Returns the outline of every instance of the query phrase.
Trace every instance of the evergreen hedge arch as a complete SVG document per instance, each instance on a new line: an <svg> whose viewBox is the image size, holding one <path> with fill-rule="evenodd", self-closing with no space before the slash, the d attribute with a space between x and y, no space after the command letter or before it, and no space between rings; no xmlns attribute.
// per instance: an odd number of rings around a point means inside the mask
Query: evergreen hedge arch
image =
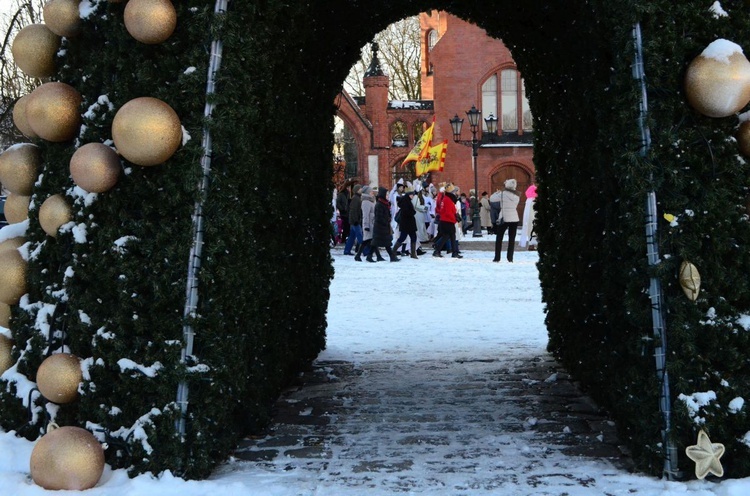
<svg viewBox="0 0 750 496"><path fill-rule="evenodd" d="M3 376L0 392L0 425L32 439L41 435L49 417L61 425L81 425L108 442L107 462L135 473L170 470L184 477L201 478L226 457L241 436L267 421L271 403L287 379L312 360L324 346L329 281L332 276L328 237L333 100L361 47L389 23L427 9L445 9L480 26L509 46L525 78L535 121L535 159L540 197L538 216L540 271L551 350L597 400L610 409L641 470L658 474L664 465L658 383L655 377L648 281L655 272L663 284L669 339L668 367L672 378L673 441L680 450L693 443L700 427L728 448L722 460L728 476L750 476L749 419L747 407L729 408L729 402L749 394L748 333L741 318L750 312L748 192L748 168L732 139L738 124L737 118L709 119L688 107L681 86L687 64L718 37L749 47L749 9L742 0L722 1L727 16L712 16L707 1L633 0L546 1L387 0L231 1L226 14L216 16L206 0L177 1L178 30L162 45L144 45L132 39L123 26L124 3L87 0L93 9L78 37L64 41L55 79L73 85L83 96L84 127L75 141L57 144L40 141L45 165L34 191L28 231L29 292L12 311L15 367ZM114 190L91 198L74 189L68 171L69 157L83 143L109 141L111 122L118 107L139 96L157 97L174 107L191 139L164 165L144 168L123 161L125 173ZM41 359L64 348L83 358L84 381L79 401L57 407L30 393ZM181 361L187 269L193 235L192 217L195 201L202 200L205 218L204 256L198 277L200 310L189 322L196 331L194 354ZM632 76L633 47L631 29L635 22L642 23L653 145L647 158L639 157L639 88ZM662 262L653 273L647 266L644 226L646 192L656 189L660 212L677 215L677 223L659 225ZM73 206L77 238L71 228L52 239L38 225L38 208L45 197L64 192ZM211 40L222 39L224 50L211 119L203 117ZM676 277L679 263L690 259L703 274L704 288L696 305L684 298ZM199 192L204 125L213 138L211 182L205 198ZM190 386L185 439L175 433L180 414L175 395L181 380ZM716 399L691 412L681 397L714 390ZM117 364L123 357L157 372L151 376ZM680 469L691 471L682 456Z"/></svg>

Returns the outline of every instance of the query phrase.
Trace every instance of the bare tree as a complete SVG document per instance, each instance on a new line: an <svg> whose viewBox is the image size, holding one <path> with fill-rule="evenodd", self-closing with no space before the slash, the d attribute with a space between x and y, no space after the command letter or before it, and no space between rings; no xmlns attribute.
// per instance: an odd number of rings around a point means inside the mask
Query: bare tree
<svg viewBox="0 0 750 496"><path fill-rule="evenodd" d="M418 16L413 16L389 25L386 29L376 34L373 40L379 44L379 58L382 68L390 78L389 98L393 100L419 100L421 96L420 71L420 25ZM362 79L371 61L372 53L369 44L361 49L361 58L352 68L349 75L344 83L344 88L352 95L364 95L364 89Z"/></svg>
<svg viewBox="0 0 750 496"><path fill-rule="evenodd" d="M42 82L38 79L32 78L26 75L18 68L13 60L11 51L12 43L17 33L24 27L28 25L42 22L42 11L45 0L13 0L13 5L0 14L0 34L2 34L0 49L0 145L6 145L24 140L13 124L12 115L13 106L19 98L29 93Z"/></svg>

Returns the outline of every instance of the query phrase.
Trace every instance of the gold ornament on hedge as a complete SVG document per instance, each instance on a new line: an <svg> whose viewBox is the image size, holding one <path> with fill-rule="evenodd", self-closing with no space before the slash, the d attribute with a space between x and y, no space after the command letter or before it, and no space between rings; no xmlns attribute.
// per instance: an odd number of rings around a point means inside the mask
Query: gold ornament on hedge
<svg viewBox="0 0 750 496"><path fill-rule="evenodd" d="M80 0L50 0L43 6L43 16L44 22L51 31L57 35L70 38L75 36L80 32L81 26L81 20L79 12L79 6Z"/></svg>
<svg viewBox="0 0 750 496"><path fill-rule="evenodd" d="M4 208L4 213L9 224L14 224L22 222L28 219L28 214L31 196L27 196L12 194L7 195L7 196Z"/></svg>
<svg viewBox="0 0 750 496"><path fill-rule="evenodd" d="M59 404L66 404L75 401L78 397L78 388L83 379L80 360L77 356L69 353L58 353L47 357L38 368L36 378L37 386L40 392L48 401Z"/></svg>
<svg viewBox="0 0 750 496"><path fill-rule="evenodd" d="M17 250L5 250L0 253L0 301L8 305L17 305L20 299L27 291L26 279L27 271L27 264L20 254Z"/></svg>
<svg viewBox="0 0 750 496"><path fill-rule="evenodd" d="M23 237L14 237L16 238L11 238L4 241L0 243L0 253L1 253L7 250L16 250L22 246L27 240Z"/></svg>
<svg viewBox="0 0 750 496"><path fill-rule="evenodd" d="M57 237L58 231L61 226L72 220L72 209L62 194L57 194L51 196L44 201L41 206L39 212L39 222L43 230L51 237Z"/></svg>
<svg viewBox="0 0 750 496"><path fill-rule="evenodd" d="M158 44L168 39L174 31L177 23L177 16L175 8L170 0L130 0L124 10L124 22L127 30L134 39L146 44Z"/></svg>
<svg viewBox="0 0 750 496"><path fill-rule="evenodd" d="M141 97L129 101L119 109L114 118L112 125L112 136L118 152L129 161L135 164L143 166L152 166L160 164L169 159L181 145L182 137L182 130L179 118L174 110L167 104L159 99L148 97Z"/></svg>
<svg viewBox="0 0 750 496"><path fill-rule="evenodd" d="M95 436L88 431L79 427L67 426L52 429L52 424L45 435L39 439L32 452L30 459L30 470L32 479L37 485L49 490L64 490L81 491L92 488L98 483L104 470L105 460L104 450Z"/></svg>
<svg viewBox="0 0 750 496"><path fill-rule="evenodd" d="M701 430L698 435L698 439L697 444L686 448L686 453L688 457L696 463L695 474L698 479L703 479L710 473L718 477L722 477L724 473L723 468L719 460L723 455L725 451L725 446L720 443L712 443L705 432Z"/></svg>
<svg viewBox="0 0 750 496"><path fill-rule="evenodd" d="M60 46L61 39L44 24L31 24L20 30L14 39L11 50L15 63L26 75L36 78L48 78L56 73L55 56Z"/></svg>
<svg viewBox="0 0 750 496"><path fill-rule="evenodd" d="M721 39L713 42L697 57L689 65L685 78L685 88L687 99L691 106L704 115L711 117L727 117L740 111L750 100L750 64L739 46L729 41Z"/></svg>
<svg viewBox="0 0 750 496"><path fill-rule="evenodd" d="M32 192L33 186L37 179L42 160L40 149L35 145L27 143L24 143L8 147L0 156L0 182L6 189L12 193L24 196L30 196Z"/></svg>
<svg viewBox="0 0 750 496"><path fill-rule="evenodd" d="M6 303L0 302L0 326L8 329L10 324L10 320L11 312L10 306Z"/></svg>
<svg viewBox="0 0 750 496"><path fill-rule="evenodd" d="M696 266L687 261L683 261L680 267L679 274L679 278L680 284L687 297L692 301L696 301L700 290L701 278Z"/></svg>
<svg viewBox="0 0 750 496"><path fill-rule="evenodd" d="M12 346L13 345L12 340L3 335L0 335L0 375L3 373L13 365L11 354Z"/></svg>
<svg viewBox="0 0 750 496"><path fill-rule="evenodd" d="M20 132L25 136L29 138L37 138L38 136L33 130L29 124L26 114L26 108L30 95L25 95L17 100L13 108L13 122Z"/></svg>
<svg viewBox="0 0 750 496"><path fill-rule="evenodd" d="M112 148L100 143L89 143L79 148L73 155L70 162L70 171L73 181L86 192L101 193L109 190L116 184L121 171L120 160L117 154Z"/></svg>
<svg viewBox="0 0 750 496"><path fill-rule="evenodd" d="M81 96L77 90L71 86L61 82L49 82L38 87L30 94L30 98L26 106L26 117L31 128L42 139L53 142L62 142L70 140L76 135L81 122L81 117L79 110L82 100Z"/></svg>

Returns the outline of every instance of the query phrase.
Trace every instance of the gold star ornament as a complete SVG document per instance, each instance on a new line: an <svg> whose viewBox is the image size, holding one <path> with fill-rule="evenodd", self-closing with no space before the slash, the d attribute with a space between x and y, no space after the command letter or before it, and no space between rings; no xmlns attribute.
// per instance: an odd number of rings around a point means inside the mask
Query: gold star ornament
<svg viewBox="0 0 750 496"><path fill-rule="evenodd" d="M719 460L725 452L725 448L723 444L719 443L712 443L705 431L701 430L698 435L697 445L690 446L686 448L686 453L688 457L696 463L695 474L698 479L703 479L710 473L718 477L722 477L725 472Z"/></svg>

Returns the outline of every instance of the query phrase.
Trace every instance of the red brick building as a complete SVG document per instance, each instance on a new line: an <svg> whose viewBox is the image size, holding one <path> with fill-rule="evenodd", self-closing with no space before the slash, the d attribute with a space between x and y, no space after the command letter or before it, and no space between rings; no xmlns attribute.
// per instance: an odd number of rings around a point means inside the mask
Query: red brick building
<svg viewBox="0 0 750 496"><path fill-rule="evenodd" d="M421 73L422 101L388 101L389 77L381 70L376 57L363 78L365 97L341 94L337 102L338 114L355 138L357 150L356 170L350 169L348 175L357 177L365 184L391 186L397 178L410 174L400 165L423 130L435 119L433 144L448 138L448 147L444 172L431 174L431 182L453 181L465 193L474 188L474 174L472 166L472 148L455 142L449 120L456 115L464 119L461 140L471 140L472 136L465 112L475 105L482 113L477 138L481 143L477 159L478 189L489 193L501 187L506 178L516 178L522 193L534 179L532 118L525 95L523 80L507 47L499 40L490 37L480 28L443 11L434 10L419 15L422 41ZM498 133L488 134L484 120L491 115L498 119Z"/></svg>

